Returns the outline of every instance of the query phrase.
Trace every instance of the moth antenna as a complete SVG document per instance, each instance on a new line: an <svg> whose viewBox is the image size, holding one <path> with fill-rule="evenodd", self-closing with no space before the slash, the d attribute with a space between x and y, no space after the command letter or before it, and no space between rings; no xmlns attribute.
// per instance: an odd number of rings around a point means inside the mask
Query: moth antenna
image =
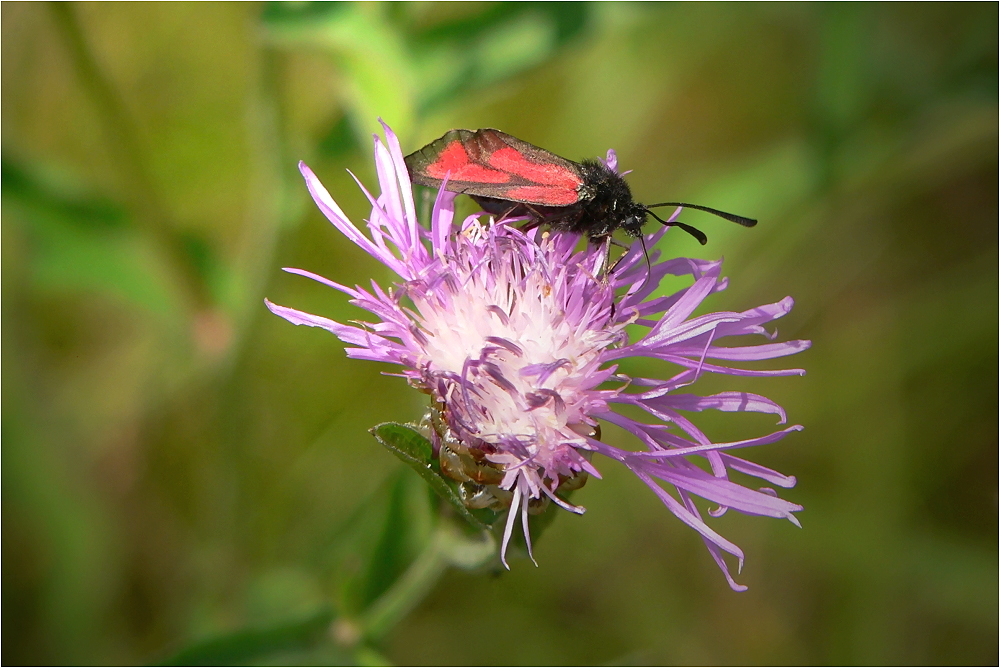
<svg viewBox="0 0 1000 668"><path fill-rule="evenodd" d="M740 216L704 206L677 202L667 202L649 205L646 205L646 209L667 206L677 206L695 209L707 212L745 227L753 227L759 222L755 219Z"/></svg>
<svg viewBox="0 0 1000 668"><path fill-rule="evenodd" d="M647 207L647 213L665 226L676 226L683 230L698 240L701 245L706 245L708 240L706 235L696 228L678 221L669 222L664 220L651 211L650 212Z"/></svg>

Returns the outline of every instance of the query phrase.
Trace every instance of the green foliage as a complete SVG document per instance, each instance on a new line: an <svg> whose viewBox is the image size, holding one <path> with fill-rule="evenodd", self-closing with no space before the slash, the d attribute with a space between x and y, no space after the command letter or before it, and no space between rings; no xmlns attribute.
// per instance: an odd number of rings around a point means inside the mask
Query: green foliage
<svg viewBox="0 0 1000 668"><path fill-rule="evenodd" d="M389 497L389 509L381 535L371 556L367 561L363 588L360 594L360 608L365 608L385 592L404 570L412 555L407 554L406 543L408 525L406 513L407 495L406 479L401 476L393 486Z"/></svg>
<svg viewBox="0 0 1000 668"><path fill-rule="evenodd" d="M133 305L165 317L177 315L176 297L162 281L163 267L156 262L155 250L131 227L132 220L124 207L110 198L90 191L71 175L51 173L5 158L2 167L2 196L11 218L21 224L23 233L35 251L30 272L39 288L60 292L68 286L80 293L91 291L115 296Z"/></svg>
<svg viewBox="0 0 1000 668"><path fill-rule="evenodd" d="M551 59L585 31L592 14L586 3L499 2L478 11L424 27L407 12L395 11L391 5L373 6L349 3L270 3L261 16L269 38L281 48L310 48L333 59L343 74L343 94L349 124L363 147L367 145L371 119L378 115L391 123L396 133L407 137L418 118L448 105L461 96L489 89ZM334 126L320 147L335 155L347 145L343 131L346 126L343 119Z"/></svg>
<svg viewBox="0 0 1000 668"><path fill-rule="evenodd" d="M455 482L442 476L437 461L433 459L433 445L411 426L394 423L383 423L370 430L378 442L413 469L441 499L448 503L452 511L476 529L488 530L496 518L496 514L486 509L471 510L465 507L458 494Z"/></svg>
<svg viewBox="0 0 1000 668"><path fill-rule="evenodd" d="M259 629L249 629L195 643L179 651L156 665L171 666L201 666L218 665L223 666L244 665L260 657L314 645L319 638L329 631L329 626L334 617L334 612L327 608L301 621L282 624L271 628Z"/></svg>

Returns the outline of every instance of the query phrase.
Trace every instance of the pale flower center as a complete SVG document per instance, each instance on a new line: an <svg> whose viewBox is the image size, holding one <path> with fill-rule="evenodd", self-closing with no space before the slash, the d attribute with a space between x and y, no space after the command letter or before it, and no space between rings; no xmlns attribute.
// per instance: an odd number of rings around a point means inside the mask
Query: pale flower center
<svg viewBox="0 0 1000 668"><path fill-rule="evenodd" d="M596 356L615 339L612 333L567 318L555 290L542 271L533 270L523 279L499 271L490 276L475 270L456 292L414 300L420 316L418 323L428 339L423 352L431 371L451 372L460 377L468 373L468 361L488 360L493 374L479 372L475 389L475 402L482 413L475 425L480 439L496 443L511 435L524 443L553 447L580 438L567 426L579 423L585 418L584 405L590 387L588 370L596 367Z"/></svg>

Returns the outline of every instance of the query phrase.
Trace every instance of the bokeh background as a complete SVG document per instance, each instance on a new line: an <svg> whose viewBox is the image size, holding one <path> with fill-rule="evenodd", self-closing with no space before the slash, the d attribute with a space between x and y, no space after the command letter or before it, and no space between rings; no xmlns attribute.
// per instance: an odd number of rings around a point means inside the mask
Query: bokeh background
<svg viewBox="0 0 1000 668"><path fill-rule="evenodd" d="M2 663L147 663L207 640L215 661L267 663L551 664L997 664L998 5L994 4L307 4L2 4ZM809 338L815 346L791 361L808 369L806 378L700 380L702 393L741 388L773 397L807 430L752 453L752 459L799 477L788 498L803 505L802 526L730 513L714 524L748 552L743 594L732 593L696 535L669 514L641 482L611 461L575 498L589 513L559 516L536 545L539 568L519 559L509 574L449 569L412 611L377 641L351 649L349 619L379 597L413 557L430 520L422 483L367 434L376 422L418 420L425 398L376 364L346 360L341 343L324 331L293 327L265 311L263 298L344 321L362 315L338 293L279 271L282 266L306 267L344 283L390 280L387 272L328 225L308 200L295 163L306 159L355 221L369 214L346 169L372 184L371 136L381 115L411 151L454 127L495 127L576 160L616 148L638 201L691 200L761 219L752 231L698 213L687 216L711 237L705 249L678 232L662 242L664 253L725 259L732 287L709 302L711 310L744 309L793 294L797 308L779 324L782 338ZM774 425L766 416L701 414L697 420L713 438L759 436Z"/></svg>

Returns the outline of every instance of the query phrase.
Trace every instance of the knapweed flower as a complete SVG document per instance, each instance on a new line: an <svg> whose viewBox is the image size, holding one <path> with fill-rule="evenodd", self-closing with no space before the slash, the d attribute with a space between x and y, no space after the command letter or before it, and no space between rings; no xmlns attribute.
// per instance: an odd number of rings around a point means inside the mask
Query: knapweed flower
<svg viewBox="0 0 1000 668"><path fill-rule="evenodd" d="M708 296L727 287L718 262L682 258L661 261L655 250L647 261L637 242L609 272L605 248L588 245L580 251L578 235L520 230L509 221L485 221L474 215L454 226L454 194L441 188L433 205L429 230L418 224L408 175L396 136L385 126L386 142L375 137L375 160L381 194L376 199L361 186L373 206L366 235L349 220L309 168L299 164L309 190L319 208L340 232L400 276L394 287L350 288L301 269L285 269L347 293L353 304L370 312L376 321L347 324L266 302L269 310L293 323L325 328L349 345L347 356L396 364L412 385L432 396L436 446L443 470L464 483L466 505L509 509L500 550L503 563L514 526L519 516L530 556L529 513L549 500L572 512L584 512L559 496L589 475L601 477L591 460L594 452L623 463L657 494L671 512L699 533L733 589L744 590L731 577L722 553L735 555L742 569L743 551L707 525L692 497L699 496L718 506L709 513L715 517L728 510L792 520L801 506L779 498L772 488L751 489L729 479L732 471L761 479L772 486L793 487L795 479L738 457L733 451L776 441L801 427L791 426L762 437L714 444L685 414L705 410L769 412L785 423L783 408L762 396L736 391L700 396L680 391L706 373L745 376L802 375L801 369L761 371L737 368L729 364L788 356L809 347L807 341L774 342L764 325L790 312L792 298L745 311L692 315ZM676 365L676 374L666 379L627 377L617 371L617 361L633 357L655 358ZM600 441L600 420L618 426L636 436L645 451L623 450ZM692 277L691 285L673 294L656 296L657 288L666 275ZM766 344L721 346L723 338L763 334ZM640 421L615 411L620 406L636 406L651 417ZM650 249L668 231L665 227L645 238ZM615 169L614 153L609 151L607 164Z"/></svg>

